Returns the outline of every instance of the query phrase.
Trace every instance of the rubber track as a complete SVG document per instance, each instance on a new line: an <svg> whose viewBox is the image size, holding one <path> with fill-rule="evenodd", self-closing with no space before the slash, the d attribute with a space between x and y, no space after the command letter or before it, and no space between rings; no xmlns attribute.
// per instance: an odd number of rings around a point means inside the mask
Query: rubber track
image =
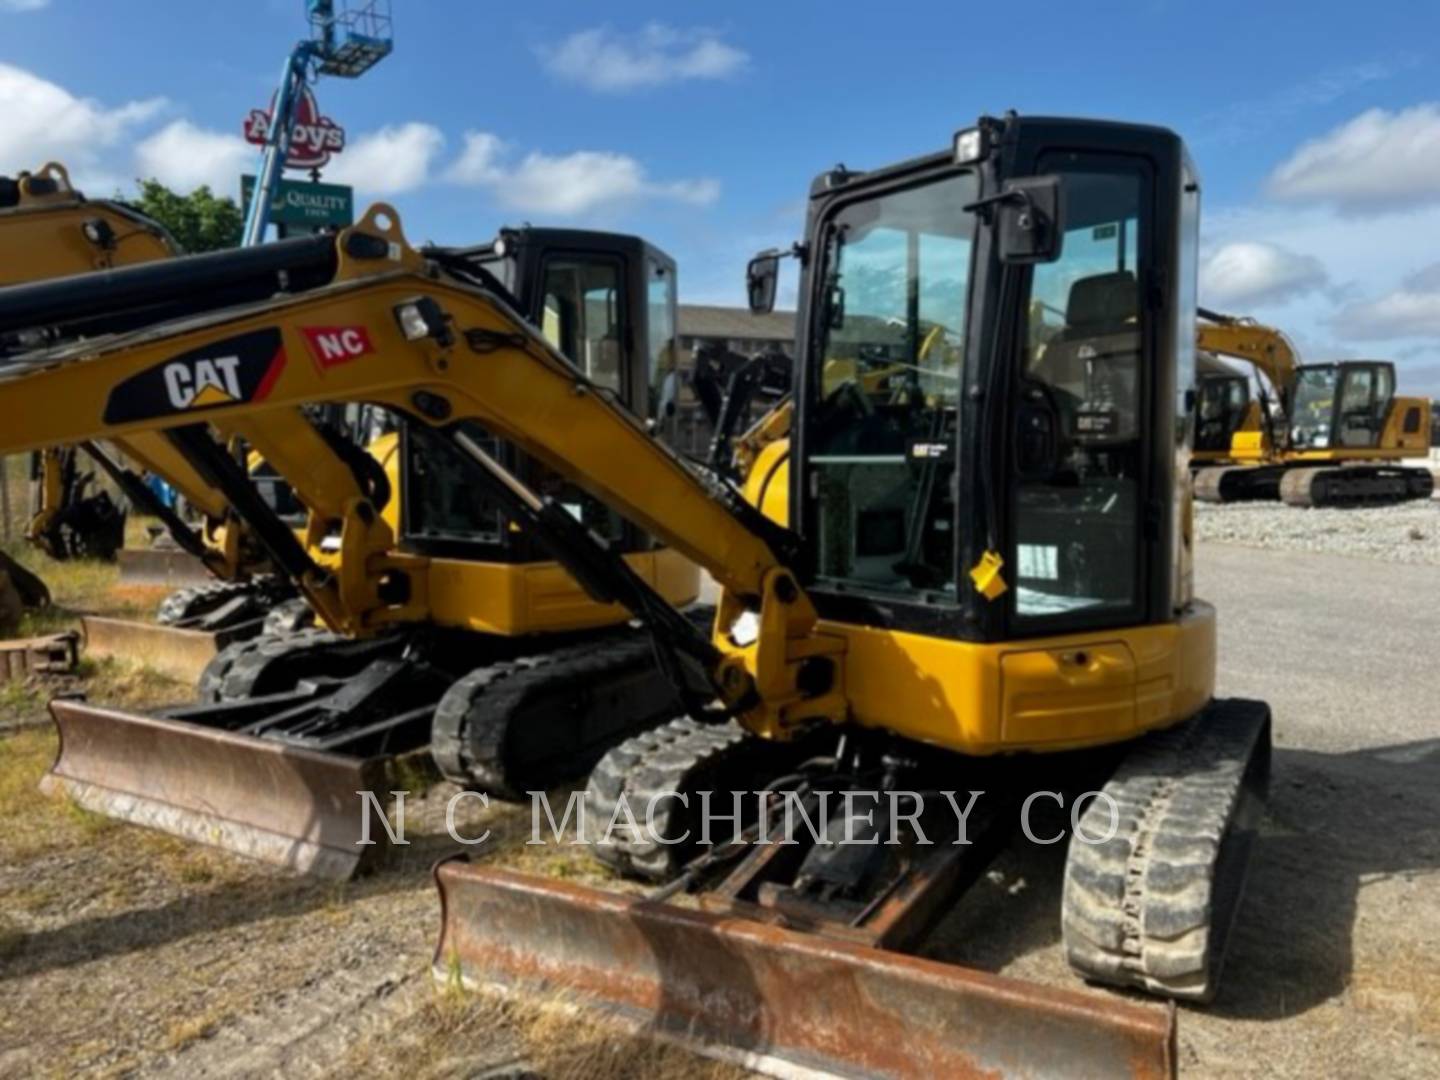
<svg viewBox="0 0 1440 1080"><path fill-rule="evenodd" d="M201 585L182 588L169 594L160 602L155 619L161 625L172 625L206 614L237 596L243 595L256 589L254 584L248 581L240 582L218 581Z"/></svg>
<svg viewBox="0 0 1440 1080"><path fill-rule="evenodd" d="M316 627L316 614L303 597L295 597L277 604L268 611L263 622L262 633L269 635L293 634Z"/></svg>
<svg viewBox="0 0 1440 1080"><path fill-rule="evenodd" d="M1369 505L1389 505L1430 497L1434 489L1433 475L1426 469L1384 465L1378 466L1336 466L1296 469L1287 472L1281 484L1280 497L1288 505L1299 507L1349 507Z"/></svg>
<svg viewBox="0 0 1440 1080"><path fill-rule="evenodd" d="M1215 701L1200 716L1178 727L1146 737L1127 755L1103 790L1118 807L1119 828L1108 842L1092 845L1072 836L1067 860L1062 908L1063 935L1069 964L1084 977L1102 983L1135 987L1170 997L1209 1002L1216 992L1226 941L1243 886L1249 845L1269 769L1269 709L1262 702ZM1095 798L1082 816L1078 829L1093 838L1105 835L1111 824L1110 808Z"/></svg>
<svg viewBox="0 0 1440 1080"><path fill-rule="evenodd" d="M198 700L204 704L239 700L249 696L264 667L277 660L304 651L342 643L349 639L325 630L313 629L293 634L265 635L226 646L209 662L201 675L198 686Z"/></svg>
<svg viewBox="0 0 1440 1080"><path fill-rule="evenodd" d="M623 730L578 742L577 710L585 711L608 686L649 671L658 682L664 679L655 664L652 640L647 632L630 630L612 633L576 646L495 663L476 669L452 685L437 706L431 734L431 754L442 774L455 782L507 799L522 800L526 790L540 790L584 774L617 739L638 729L651 726L678 707L668 686L657 687L661 712L647 711L641 702L635 703L638 711ZM527 737L533 738L537 725L555 725L553 738L543 740L549 748L564 748L541 762L515 761L508 739L514 725L524 723ZM545 707L559 701L561 708Z"/></svg>
<svg viewBox="0 0 1440 1080"><path fill-rule="evenodd" d="M629 628L603 631L581 644L486 665L458 680L439 702L432 725L431 756L444 777L505 799L522 800L526 791L543 790L587 773L602 755L623 738L656 725L676 710L673 692L658 671L650 632ZM636 710L625 723L583 743L572 741L583 724L576 713L606 705L602 698L608 685L613 693L623 681L651 672L655 679L635 703ZM565 751L542 762L514 761L508 737L517 721L526 724L526 736L533 739L536 725L555 725L553 737L539 740L548 747L566 747ZM713 605L694 605L683 613L708 636L716 615ZM562 708L544 711L546 699L563 701Z"/></svg>
<svg viewBox="0 0 1440 1080"><path fill-rule="evenodd" d="M633 737L607 753L592 770L586 792L584 822L589 852L602 863L627 876L659 883L674 878L691 859L699 840L691 828L701 807L692 795L689 808L672 798L656 801L652 832L644 819L652 799L665 792L729 791L738 789L733 782L728 783L720 777L749 763L758 751L773 748L732 721L721 724L707 723L685 716ZM622 793L642 832L632 836L622 814L613 830L608 828L618 809ZM685 843L662 843L656 837L677 841L689 829L693 836ZM731 813L730 806L717 806L715 813Z"/></svg>

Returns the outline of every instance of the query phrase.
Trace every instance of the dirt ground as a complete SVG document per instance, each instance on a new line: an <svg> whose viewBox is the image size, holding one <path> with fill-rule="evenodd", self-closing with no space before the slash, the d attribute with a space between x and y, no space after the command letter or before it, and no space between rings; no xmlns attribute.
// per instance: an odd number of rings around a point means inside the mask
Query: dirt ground
<svg viewBox="0 0 1440 1080"><path fill-rule="evenodd" d="M40 691L10 688L0 693L0 812L0 995L0 1075L248 1076L257 1074L419 1076L730 1076L733 1071L535 1003L498 1000L436 989L428 972L439 915L427 868L452 845L442 830L443 787L410 810L412 844L389 868L345 887L310 882L79 811L33 790L53 754L53 737L44 725ZM1440 683L1432 652L1440 618L1425 601L1440 594L1440 569L1208 545L1201 551L1200 590L1222 611L1222 693L1267 698L1275 709L1277 742L1270 812L1254 861L1221 999L1207 1010L1180 1010L1180 1066L1184 1077L1440 1076L1440 729L1434 710ZM935 957L1069 987L1056 921L1064 846L1013 850L959 904L926 948ZM524 846L529 811L498 808L471 818L496 830L482 857L525 868L604 881L581 857ZM184 695L183 687L111 664L87 670L93 692L141 704Z"/></svg>

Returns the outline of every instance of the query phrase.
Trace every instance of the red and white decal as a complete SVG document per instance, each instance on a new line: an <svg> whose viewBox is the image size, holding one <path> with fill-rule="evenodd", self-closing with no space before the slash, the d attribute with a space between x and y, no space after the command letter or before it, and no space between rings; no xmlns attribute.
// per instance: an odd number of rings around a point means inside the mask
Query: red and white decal
<svg viewBox="0 0 1440 1080"><path fill-rule="evenodd" d="M335 326L331 327L302 327L301 329L318 369L322 372L376 352L367 329L363 326Z"/></svg>

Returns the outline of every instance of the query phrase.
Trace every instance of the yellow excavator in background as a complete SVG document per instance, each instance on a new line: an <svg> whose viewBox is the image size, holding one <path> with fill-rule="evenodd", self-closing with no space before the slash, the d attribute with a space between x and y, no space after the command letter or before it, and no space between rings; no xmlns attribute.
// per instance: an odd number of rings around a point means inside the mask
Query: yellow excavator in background
<svg viewBox="0 0 1440 1080"><path fill-rule="evenodd" d="M1275 498L1298 507L1366 505L1429 498L1435 486L1429 467L1404 466L1402 459L1429 455L1428 399L1396 396L1395 368L1391 362L1354 360L1301 364L1293 346L1283 332L1252 320L1201 310L1196 342L1201 350L1247 362L1256 371L1259 394L1252 399L1248 375L1211 373L1197 379L1193 459L1195 498L1206 503Z"/></svg>
<svg viewBox="0 0 1440 1080"><path fill-rule="evenodd" d="M0 177L0 287L92 271L102 271L173 256L180 250L163 227L146 216L114 202L88 200L73 188L65 167L52 161L36 171ZM93 489L94 475L80 472L73 448L53 447L37 453L37 496L26 538L57 559L78 556L112 557L123 543L125 515L103 490ZM49 592L37 576L0 551L0 608L10 616L0 621L12 627L20 611L49 603Z"/></svg>
<svg viewBox="0 0 1440 1080"><path fill-rule="evenodd" d="M369 454L321 423L337 406L308 406L202 418L179 432L133 431L107 440L123 447L146 440L165 448L222 500L230 525L254 538L271 567L302 592L325 629L266 633L224 647L201 673L198 705L177 710L194 738L166 740L149 752L144 728L106 727L106 740L66 737L70 786L94 808L321 873L343 876L356 870L365 851L351 843L363 820L342 810L361 773L372 774L395 755L429 751L447 775L505 797L582 773L608 747L671 709L672 693L646 636L623 627L629 615L616 602L596 602L491 500L476 494L453 450L410 423L374 440L363 422ZM501 292L597 381L642 415L652 407L652 368L673 348L676 265L664 253L634 236L529 227L505 231L490 245L436 253L456 272ZM315 238L0 291L0 339L22 343L37 337L92 339L110 328L120 331L217 303L264 303L284 280L295 294L330 287L350 257L330 237ZM472 435L595 530L671 603L684 606L699 593L696 567L478 428ZM324 374L379 361L372 335L343 327L311 327L304 354L289 358ZM166 377L165 398L194 409L238 396L243 384L227 357ZM303 514L286 520L262 490L267 481L228 450L236 439L253 448L293 493ZM279 769L289 782L253 829L237 826ZM172 464L158 460L150 467L168 479ZM144 768L126 771L143 751ZM288 748L307 763L294 768Z"/></svg>
<svg viewBox="0 0 1440 1080"><path fill-rule="evenodd" d="M868 1075L1051 1074L1174 1075L1174 1012L1018 983L907 955L1002 847L1041 791L1077 800L1060 917L1069 961L1084 978L1202 1002L1214 996L1269 769L1269 710L1261 703L1215 700L1215 611L1192 594L1184 398L1193 378L1199 184L1180 138L1158 127L1008 115L960 132L946 151L870 172L831 171L812 186L804 245L786 529L720 476L679 457L512 306L504 289L443 249L411 250L391 209L377 206L338 239L331 283L238 307L208 297L202 281L234 255L181 267L197 287L188 316L16 358L0 377L0 401L19 421L0 434L0 451L142 432L175 433L318 402L371 402L404 416L464 462L473 493L494 501L598 599L621 602L643 623L688 713L607 753L591 775L585 806L632 805L649 829L587 832L611 866L695 892L698 907L680 907L453 861L437 867L443 914L436 977L559 988L741 1059ZM506 440L711 573L724 591L711 632L705 633L568 508L565 495L536 490L495 454L475 426ZM395 547L322 569L311 550L299 576L316 607L327 612L349 594L376 596L369 623L393 622L448 587L433 561ZM51 707L70 744L118 727L148 732L132 768L149 769L161 744L191 739L191 721L132 717L60 700ZM304 361L316 326L364 332L375 355L326 371ZM237 393L176 402L166 385L223 360L235 371ZM707 847L694 829L710 792L719 798L725 837L745 842ZM753 307L774 304L775 258L751 264ZM898 365L910 385L869 393L857 372ZM1064 314L1042 337L1024 330L1032 295ZM968 789L990 797L963 821L939 794ZM918 363L924 323L947 328L932 363ZM793 801L800 815L734 812L746 792L762 807ZM251 816L285 780L278 766L273 786L248 788ZM530 733L557 748L564 734Z"/></svg>

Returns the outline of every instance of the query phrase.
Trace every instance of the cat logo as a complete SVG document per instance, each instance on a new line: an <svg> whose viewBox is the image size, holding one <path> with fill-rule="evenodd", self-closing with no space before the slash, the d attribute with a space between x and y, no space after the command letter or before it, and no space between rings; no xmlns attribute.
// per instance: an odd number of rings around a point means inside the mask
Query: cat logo
<svg viewBox="0 0 1440 1080"><path fill-rule="evenodd" d="M127 423L263 400L269 395L287 363L280 329L271 327L231 337L178 356L129 377L111 391L103 418L106 424Z"/></svg>
<svg viewBox="0 0 1440 1080"><path fill-rule="evenodd" d="M177 409L229 404L240 399L241 393L238 376L239 355L232 355L209 359L200 359L191 364L178 362L165 365L164 380L170 403Z"/></svg>

